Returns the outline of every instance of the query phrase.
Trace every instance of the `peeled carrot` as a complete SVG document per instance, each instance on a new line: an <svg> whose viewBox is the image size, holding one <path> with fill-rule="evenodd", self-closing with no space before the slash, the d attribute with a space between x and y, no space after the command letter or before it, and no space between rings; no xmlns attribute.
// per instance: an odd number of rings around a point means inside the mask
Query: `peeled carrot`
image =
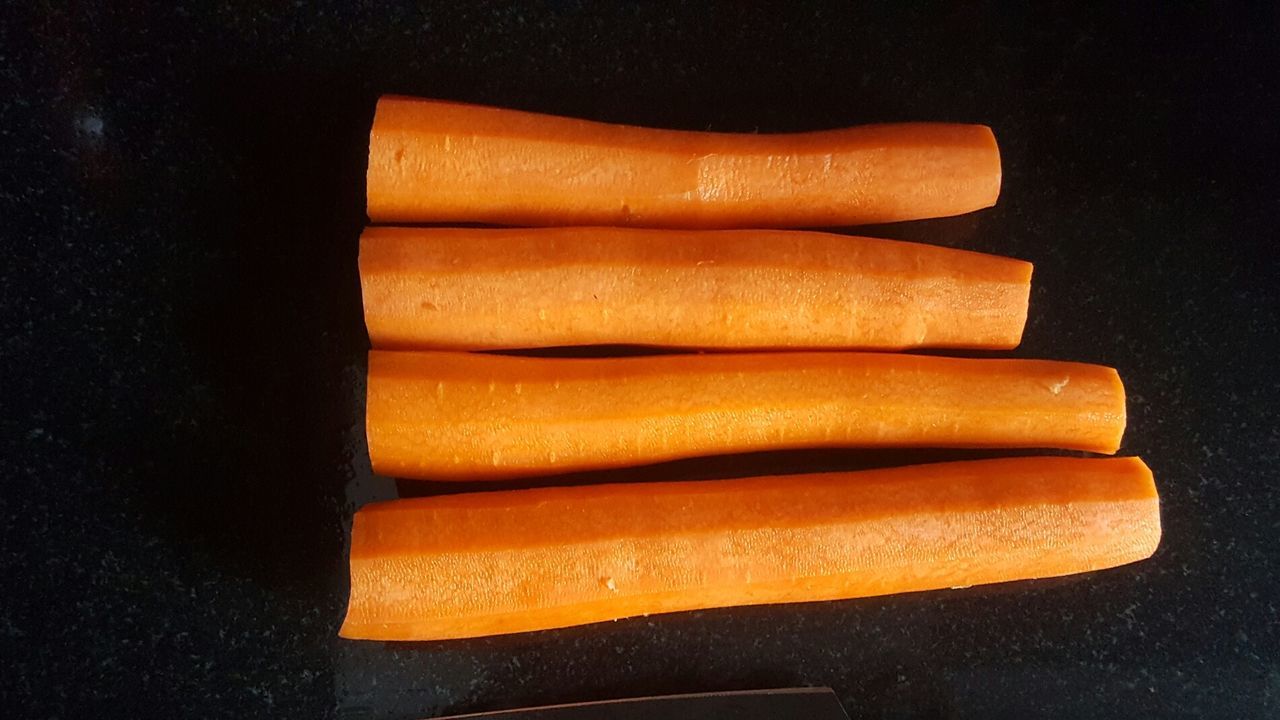
<svg viewBox="0 0 1280 720"><path fill-rule="evenodd" d="M810 232L768 230L688 231L611 228L489 229L369 227L361 237L360 264L366 323L375 348L491 349L615 343L713 348L820 347L878 349L933 347L1008 348L1018 345L1026 318L1032 265L1018 260L921 244Z"/></svg>
<svg viewBox="0 0 1280 720"><path fill-rule="evenodd" d="M958 215L994 205L1002 178L999 155L992 132L987 126L937 123L890 124L794 134L725 134L641 128L442 101L386 96L379 99L371 131L367 183L367 212L374 222L474 221L523 225L637 225L675 227L758 227L855 225Z"/></svg>
<svg viewBox="0 0 1280 720"><path fill-rule="evenodd" d="M369 505L355 515L351 549L351 597L342 637L379 640L436 640L557 628L645 614L729 606L841 599L1055 576L1107 568L1150 557L1161 535L1157 493L1148 467L1138 458L1097 459L1029 457L926 465L873 471L707 481L562 487L420 498Z"/></svg>
<svg viewBox="0 0 1280 720"><path fill-rule="evenodd" d="M1125 426L1124 390L1114 369L1078 363L861 353L785 353L685 355L598 359L555 359L440 352L371 352L369 358L366 431L373 468L383 475L429 479L486 479L643 464L685 457L774 449L841 446L1052 447L1112 453L1117 449Z"/></svg>

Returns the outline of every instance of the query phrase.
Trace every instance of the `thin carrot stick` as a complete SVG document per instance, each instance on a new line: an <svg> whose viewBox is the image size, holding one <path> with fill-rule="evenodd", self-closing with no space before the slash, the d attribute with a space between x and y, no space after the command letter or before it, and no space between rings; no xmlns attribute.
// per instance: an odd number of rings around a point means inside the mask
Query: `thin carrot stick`
<svg viewBox="0 0 1280 720"><path fill-rule="evenodd" d="M1019 343L1027 313L1032 265L1018 260L921 244L810 232L767 230L691 231L612 228L487 229L369 227L361 237L360 266L366 324L375 348L473 350L618 343L699 348L842 348L891 350L924 347L1011 348Z"/></svg>
<svg viewBox="0 0 1280 720"><path fill-rule="evenodd" d="M385 96L379 100L371 132L367 184L368 214L376 223L470 221L526 225L634 225L672 227L761 227L854 225L956 215L994 205L1000 189L1001 163L992 131L986 126L937 123L886 124L797 134L723 134L640 128L441 101Z"/></svg>
<svg viewBox="0 0 1280 720"><path fill-rule="evenodd" d="M355 516L351 550L351 598L342 636L378 640L438 640L554 628L647 614L727 606L840 599L1063 575L1117 566L1151 556L1161 536L1158 498L1150 471L1138 458L1095 459L1032 457L938 464L873 471L715 481L584 486L469 494L395 501L365 507Z"/></svg>
<svg viewBox="0 0 1280 720"><path fill-rule="evenodd" d="M376 472L400 477L434 479L487 479L644 464L685 457L776 449L851 446L904 447L1051 447L1111 453L1117 449L1125 426L1124 391L1116 371L1102 366L1052 361L956 358L876 353L778 353L690 355L596 359L554 359L439 352L372 352L369 356L366 427L371 461Z"/></svg>

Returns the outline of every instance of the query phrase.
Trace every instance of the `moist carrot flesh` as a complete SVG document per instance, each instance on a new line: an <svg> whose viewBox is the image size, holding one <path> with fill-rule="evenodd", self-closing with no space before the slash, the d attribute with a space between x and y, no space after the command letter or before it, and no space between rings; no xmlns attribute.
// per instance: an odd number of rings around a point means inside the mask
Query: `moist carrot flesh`
<svg viewBox="0 0 1280 720"><path fill-rule="evenodd" d="M939 123L886 124L796 134L730 134L641 128L442 101L386 96L379 99L371 131L367 180L367 213L379 223L471 221L521 225L634 225L673 227L765 227L855 225L958 215L994 205L1000 189L1001 165L995 139L987 126Z"/></svg>
<svg viewBox="0 0 1280 720"><path fill-rule="evenodd" d="M957 358L877 353L777 353L682 355L596 359L555 359L444 352L371 351L369 356L366 433L374 471L398 477L446 480L500 478L645 464L686 457L775 449L848 446L1007 447L1050 447L1111 453L1117 450L1125 425L1124 389L1116 372L1108 367L1056 361Z"/></svg>
<svg viewBox="0 0 1280 720"><path fill-rule="evenodd" d="M776 230L699 231L610 228L489 229L370 227L361 235L360 268L366 324L374 347L473 350L619 343L698 348L844 348L893 350L923 347L1006 349L1019 344L1027 314L1032 265L1018 260L922 244L811 232Z"/></svg>
<svg viewBox="0 0 1280 720"><path fill-rule="evenodd" d="M841 599L1055 576L1107 568L1143 559L1154 553L1161 535L1158 498L1150 470L1137 458L1028 457L925 465L872 471L708 481L562 487L420 498L370 505L356 513L351 544L351 597L342 637L381 640L432 640L541 630L647 614L727 606Z"/></svg>

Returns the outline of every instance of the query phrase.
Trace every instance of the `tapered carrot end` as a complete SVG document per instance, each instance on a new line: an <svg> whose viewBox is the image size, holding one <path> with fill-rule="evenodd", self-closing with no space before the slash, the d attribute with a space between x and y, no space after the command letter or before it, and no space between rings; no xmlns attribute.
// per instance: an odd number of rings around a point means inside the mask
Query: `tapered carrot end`
<svg viewBox="0 0 1280 720"><path fill-rule="evenodd" d="M979 126L980 146L985 147L986 165L986 172L982 175L985 177L986 201L982 208L995 206L998 199L1002 184L1002 163L998 145L994 133L990 126Z"/></svg>

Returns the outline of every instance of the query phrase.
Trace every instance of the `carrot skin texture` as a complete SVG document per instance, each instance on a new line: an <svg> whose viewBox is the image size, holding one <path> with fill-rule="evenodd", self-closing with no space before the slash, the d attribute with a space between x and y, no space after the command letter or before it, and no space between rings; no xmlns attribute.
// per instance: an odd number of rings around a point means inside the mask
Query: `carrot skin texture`
<svg viewBox="0 0 1280 720"><path fill-rule="evenodd" d="M1055 361L956 358L881 353L776 353L681 355L596 359L555 359L444 352L374 352L369 355L366 432L373 469L383 475L436 480L496 479L646 464L681 458L777 449L827 447L1051 447L1110 453L1117 451L1125 425L1124 388L1113 368Z"/></svg>
<svg viewBox="0 0 1280 720"><path fill-rule="evenodd" d="M351 552L352 593L342 637L378 640L438 640L556 628L646 614L729 606L841 599L1057 576L1112 567L1150 557L1161 536L1158 496L1150 471L1138 458L1030 457L948 463L872 471L707 481L561 487L400 500L367 506L355 515Z"/></svg>
<svg viewBox="0 0 1280 720"><path fill-rule="evenodd" d="M1007 349L1019 344L1026 319L1032 266L1024 261L929 245L823 233L779 230L692 231L615 228L488 229L369 227L361 237L360 268L366 324L374 347L390 349L502 349L602 344L627 344L714 349L788 348L905 349L925 347Z"/></svg>
<svg viewBox="0 0 1280 720"><path fill-rule="evenodd" d="M994 205L1001 185L1000 157L993 134L987 126L940 123L887 124L794 134L730 134L641 128L458 103L386 95L379 100L371 130L367 182L367 213L374 222L481 222L517 225L632 225L656 227L807 227L882 223L962 214Z"/></svg>

